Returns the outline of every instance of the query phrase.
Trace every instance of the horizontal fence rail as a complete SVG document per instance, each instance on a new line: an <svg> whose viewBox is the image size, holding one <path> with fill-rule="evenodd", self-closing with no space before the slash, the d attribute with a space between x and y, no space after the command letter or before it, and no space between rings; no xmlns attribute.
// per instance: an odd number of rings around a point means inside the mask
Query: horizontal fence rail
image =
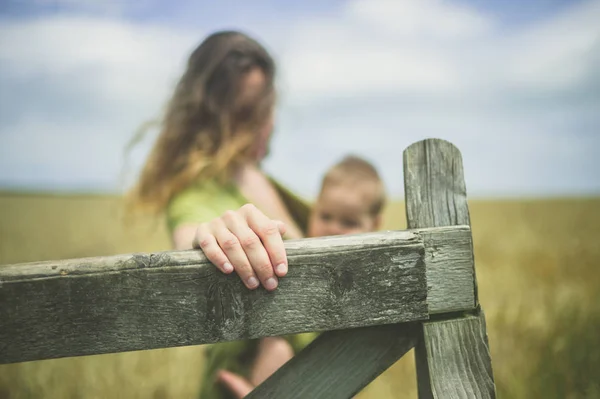
<svg viewBox="0 0 600 399"><path fill-rule="evenodd" d="M236 275L223 275L197 250L76 259L0 266L0 364L65 357L203 344L261 337L428 320L431 314L475 309L471 234L469 226L447 227L285 241L290 270L276 291L248 290Z"/></svg>

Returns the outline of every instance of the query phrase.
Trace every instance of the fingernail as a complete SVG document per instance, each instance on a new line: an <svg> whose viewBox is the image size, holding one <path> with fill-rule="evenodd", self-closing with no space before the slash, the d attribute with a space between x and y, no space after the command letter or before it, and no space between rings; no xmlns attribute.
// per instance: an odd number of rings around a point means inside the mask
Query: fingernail
<svg viewBox="0 0 600 399"><path fill-rule="evenodd" d="M284 264L278 264L275 269L278 274L281 275L285 274L287 271L287 266Z"/></svg>
<svg viewBox="0 0 600 399"><path fill-rule="evenodd" d="M268 278L265 282L265 288L269 290L274 290L277 286L277 281L275 278L271 277L272 278Z"/></svg>
<svg viewBox="0 0 600 399"><path fill-rule="evenodd" d="M249 277L247 281L247 285L251 288L256 288L259 284L259 282L257 278L255 277Z"/></svg>
<svg viewBox="0 0 600 399"><path fill-rule="evenodd" d="M228 262L224 264L223 267L225 273L229 273L233 271L233 266Z"/></svg>

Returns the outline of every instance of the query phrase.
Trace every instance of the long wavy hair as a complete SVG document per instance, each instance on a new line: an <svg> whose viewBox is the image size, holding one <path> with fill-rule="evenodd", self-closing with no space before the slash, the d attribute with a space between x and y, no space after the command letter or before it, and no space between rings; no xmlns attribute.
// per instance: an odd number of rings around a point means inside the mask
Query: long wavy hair
<svg viewBox="0 0 600 399"><path fill-rule="evenodd" d="M259 130L265 126L272 114L275 102L275 63L265 48L255 40L242 33L234 31L222 31L210 35L191 53L184 73L181 77L166 110L159 135L135 185L127 196L127 208L159 213L166 207L173 196L196 181L203 179L217 179L222 182L230 179L238 166L254 159ZM263 73L265 83L262 88L249 94L244 91L244 82L249 73L257 68Z"/></svg>

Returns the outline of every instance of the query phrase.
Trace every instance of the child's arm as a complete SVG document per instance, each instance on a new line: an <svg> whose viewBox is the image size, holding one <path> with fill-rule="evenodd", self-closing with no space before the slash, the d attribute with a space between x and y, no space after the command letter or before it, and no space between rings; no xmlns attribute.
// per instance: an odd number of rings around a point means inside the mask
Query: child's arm
<svg viewBox="0 0 600 399"><path fill-rule="evenodd" d="M242 398L252 391L254 388L263 382L269 377L279 368L294 356L293 348L286 340L280 337L268 337L260 340L256 357L254 364L250 372L250 381L241 376L222 369L218 375L218 381L237 397Z"/></svg>
<svg viewBox="0 0 600 399"><path fill-rule="evenodd" d="M291 346L284 338L278 337L267 337L262 339L261 339L255 361L250 374L250 382L255 386L257 386L263 382L273 374L278 369L295 355Z"/></svg>

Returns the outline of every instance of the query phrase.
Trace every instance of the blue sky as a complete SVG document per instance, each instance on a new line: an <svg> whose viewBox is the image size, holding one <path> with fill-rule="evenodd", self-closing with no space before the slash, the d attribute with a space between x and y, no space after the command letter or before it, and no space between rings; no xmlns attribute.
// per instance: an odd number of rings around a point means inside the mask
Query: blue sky
<svg viewBox="0 0 600 399"><path fill-rule="evenodd" d="M289 1L180 1L172 4L155 0L0 0L0 188L63 191L115 192L123 189L123 168L133 177L153 141L152 133L136 148L125 165L123 151L139 124L160 114L191 50L211 31L231 28L244 30L264 42L279 63L281 100L271 155L265 164L266 170L304 196L314 196L323 171L346 153L358 153L373 161L382 173L392 196L402 196L402 150L413 142L431 136L453 141L463 153L468 192L471 197L511 196L600 195L600 30L600 1L531 0L527 1L417 0Z"/></svg>

